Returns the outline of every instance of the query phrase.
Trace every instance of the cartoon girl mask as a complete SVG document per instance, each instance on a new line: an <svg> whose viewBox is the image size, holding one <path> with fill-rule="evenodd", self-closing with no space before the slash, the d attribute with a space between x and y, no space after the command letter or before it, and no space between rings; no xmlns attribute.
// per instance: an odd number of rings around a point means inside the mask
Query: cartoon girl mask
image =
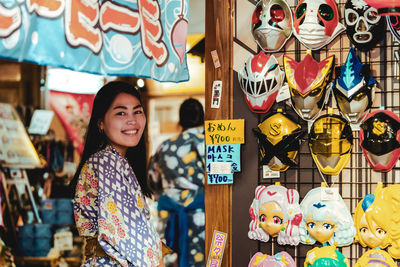
<svg viewBox="0 0 400 267"><path fill-rule="evenodd" d="M380 249L373 249L367 251L359 258L354 266L355 267L383 266L390 267L397 267L397 265L390 255L384 250Z"/></svg>
<svg viewBox="0 0 400 267"><path fill-rule="evenodd" d="M328 175L338 175L340 172L347 164L350 159L350 154L351 152L353 139L352 130L348 122L343 118L337 115L330 114L326 114L319 117L313 124L310 130L309 137L309 147L314 161L321 172Z"/></svg>
<svg viewBox="0 0 400 267"><path fill-rule="evenodd" d="M311 55L311 51L309 49L306 56L301 62L297 62L288 56L284 56L284 67L287 80L291 94L290 102L297 114L304 120L313 120L318 114L323 107L328 96L329 96L329 92L327 88L330 83L334 62L334 57L333 55L318 63Z"/></svg>
<svg viewBox="0 0 400 267"><path fill-rule="evenodd" d="M269 113L264 119L263 122L259 124L257 129L252 129L257 138L260 149L260 153L263 158L261 164L264 165L268 165L271 170L284 172L291 166L296 166L295 158L299 149L302 138L306 132L301 130L301 126L296 123L285 114L279 108L276 112Z"/></svg>
<svg viewBox="0 0 400 267"><path fill-rule="evenodd" d="M354 215L354 221L357 232L354 241L359 243L364 247L368 247L374 249L384 249L388 246L388 251L391 257L398 259L400 258L400 252L398 249L400 242L400 238L398 235L399 223L398 216L400 209L398 198L398 193L400 190L400 185L396 184L393 184L383 188L383 184L380 181L377 185L373 194L366 194L364 198L357 204Z"/></svg>
<svg viewBox="0 0 400 267"><path fill-rule="evenodd" d="M297 191L293 189L287 189L280 185L272 185L268 186L260 185L255 189L255 197L249 209L251 220L249 227L248 237L251 239L267 242L270 236L277 237L277 242L281 245L297 245L299 242L298 227L302 217L299 206L299 195Z"/></svg>
<svg viewBox="0 0 400 267"><path fill-rule="evenodd" d="M293 32L297 39L306 47L313 50L318 50L329 43L341 32L346 28L339 22L339 15L337 6L335 0L301 0L296 7L293 20Z"/></svg>
<svg viewBox="0 0 400 267"><path fill-rule="evenodd" d="M283 0L261 0L257 4L252 17L252 34L255 41L263 51L267 52L275 52L279 51L290 37L292 33L292 13L289 5Z"/></svg>
<svg viewBox="0 0 400 267"><path fill-rule="evenodd" d="M350 123L357 124L365 117L367 111L371 106L374 98L374 94L376 85L376 81L371 77L369 68L361 63L356 55L354 47L351 47L345 64L339 68L336 68L337 74L333 89L334 95L340 111L343 115Z"/></svg>
<svg viewBox="0 0 400 267"><path fill-rule="evenodd" d="M347 246L351 244L356 233L352 216L342 198L339 194L332 192L335 195L329 200L322 198L322 190L327 190L327 187L318 187L309 191L301 202L300 207L303 214L303 218L300 224L300 241L302 244L313 245L317 241L322 244L338 247Z"/></svg>
<svg viewBox="0 0 400 267"><path fill-rule="evenodd" d="M378 14L382 16L396 16L394 15L400 16L400 2L397 0L365 0L366 3L371 6L376 8L378 10Z"/></svg>
<svg viewBox="0 0 400 267"><path fill-rule="evenodd" d="M254 254L249 263L248 267L296 267L296 263L293 259L287 252L283 251L271 256L258 252Z"/></svg>
<svg viewBox="0 0 400 267"><path fill-rule="evenodd" d="M360 145L363 151L363 153L373 170L380 172L388 172L394 167L400 156L400 118L393 112L386 110L378 110L371 113L366 117L361 125L360 136Z"/></svg>
<svg viewBox="0 0 400 267"><path fill-rule="evenodd" d="M387 16L387 23L388 21L389 28L393 36L400 42L400 15L396 15L398 16Z"/></svg>
<svg viewBox="0 0 400 267"><path fill-rule="evenodd" d="M362 0L347 0L345 7L345 18L346 32L350 40L358 49L366 51L372 49L379 42L383 39L385 35L386 24L384 18L378 15L378 11L375 8L368 5Z"/></svg>
<svg viewBox="0 0 400 267"><path fill-rule="evenodd" d="M245 97L245 100L252 111L256 113L264 113L268 111L275 101L277 94L283 83L284 79L284 72L280 69L277 59L272 55L266 54L261 50L257 55L249 57L245 63L242 69L239 70L238 76L239 82Z"/></svg>

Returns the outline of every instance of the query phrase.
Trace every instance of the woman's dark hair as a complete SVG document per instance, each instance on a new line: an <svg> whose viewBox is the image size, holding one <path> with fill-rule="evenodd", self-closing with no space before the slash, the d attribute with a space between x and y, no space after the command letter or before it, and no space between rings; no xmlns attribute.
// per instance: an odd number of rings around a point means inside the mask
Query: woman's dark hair
<svg viewBox="0 0 400 267"><path fill-rule="evenodd" d="M179 118L180 116L179 123L183 129L183 131L193 127L196 127L204 124L204 112L202 104L197 100L192 98L188 98L190 99L187 99L181 104L179 112Z"/></svg>
<svg viewBox="0 0 400 267"><path fill-rule="evenodd" d="M73 197L74 197L79 175L82 167L91 155L105 148L108 143L106 136L99 130L98 123L104 118L105 114L110 107L116 96L121 93L127 93L137 98L141 103L141 98L137 89L132 85L128 83L120 81L112 81L103 86L98 92L95 97L91 116L86 134L84 149L76 172L70 183L70 189ZM125 156L133 170L142 189L143 194L149 197L151 196L151 192L147 184L146 177L146 146L143 134L137 146L128 148Z"/></svg>

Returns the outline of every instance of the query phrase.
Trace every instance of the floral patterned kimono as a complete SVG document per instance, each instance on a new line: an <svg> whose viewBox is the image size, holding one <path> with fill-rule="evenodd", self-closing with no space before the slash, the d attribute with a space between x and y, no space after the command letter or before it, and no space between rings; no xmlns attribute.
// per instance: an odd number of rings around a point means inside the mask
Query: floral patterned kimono
<svg viewBox="0 0 400 267"><path fill-rule="evenodd" d="M158 266L162 260L161 243L158 235L149 222L150 213L134 173L127 160L120 155L113 147L108 147L92 155L83 166L78 180L74 202L74 212L77 228L81 236L88 239L95 237L108 257L94 257L86 260L83 266Z"/></svg>

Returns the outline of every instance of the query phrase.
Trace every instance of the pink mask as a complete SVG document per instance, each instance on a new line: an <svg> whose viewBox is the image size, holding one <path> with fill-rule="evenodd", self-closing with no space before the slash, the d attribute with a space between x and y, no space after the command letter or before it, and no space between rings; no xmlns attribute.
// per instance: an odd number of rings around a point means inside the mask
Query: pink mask
<svg viewBox="0 0 400 267"><path fill-rule="evenodd" d="M257 55L251 56L247 59L242 69L240 69L238 74L239 82L245 97L246 102L251 110L256 113L264 113L268 111L274 103L279 90L283 83L285 73L280 69L277 59L272 55L266 54L261 50Z"/></svg>
<svg viewBox="0 0 400 267"><path fill-rule="evenodd" d="M377 9L378 10L378 14L382 16L386 16L390 15L391 16L396 16L394 15L400 16L400 1L398 0L365 0L366 3L371 6Z"/></svg>

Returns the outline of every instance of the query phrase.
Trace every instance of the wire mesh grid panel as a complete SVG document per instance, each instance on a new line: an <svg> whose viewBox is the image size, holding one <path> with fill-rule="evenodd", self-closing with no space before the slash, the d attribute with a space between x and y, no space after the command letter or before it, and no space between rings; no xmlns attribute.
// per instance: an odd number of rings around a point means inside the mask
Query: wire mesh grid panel
<svg viewBox="0 0 400 267"><path fill-rule="evenodd" d="M266 242L251 240L247 236L250 221L249 208L254 197L255 188L259 185L270 185L278 182L288 188L298 190L300 197L300 202L311 189L321 186L321 182L326 181L329 186L337 188L350 212L353 216L356 207L366 194L373 193L378 182L382 182L384 187L391 184L400 183L400 165L399 161L391 171L382 173L373 171L361 150L359 131L353 130L353 140L350 159L345 168L337 175L323 175L318 169L311 155L308 140L308 133L304 137L299 152L296 158L297 166L291 167L286 171L280 173L280 178L274 179L264 179L259 150L257 140L252 131L264 118L266 114L252 112L245 101L241 87L238 81L238 71L243 67L244 63L249 56L254 55L260 51L251 34L251 18L257 1L247 0L235 0L234 33L234 69L233 82L234 119L245 118L245 143L241 149L241 159L242 169L241 173L235 174L232 197L233 209L232 230L233 234L232 241L233 257L232 261L234 266L247 266L252 255L259 251L266 254L271 255L281 251L286 251L295 259L297 266L304 266L304 262L307 252L317 245L280 246L274 238ZM400 44L392 35L387 26L385 26L385 37L373 49L366 52L356 49L356 53L362 63L370 66L372 76L377 82L377 86L371 112L383 108L400 115L400 63L399 58ZM328 45L317 51L313 51L312 55L315 60L320 61L332 55L335 55L335 67L342 66L346 61L351 43L345 30ZM277 59L283 71L283 55L289 56L297 61L303 60L306 55L307 49L293 35L281 50L273 54ZM338 248L350 262L350 266L354 266L356 262L367 249L363 247L358 243L354 243L349 246ZM273 105L270 111L274 111L280 108L292 117L305 131L310 128L309 123L300 118L286 100ZM339 111L332 93L327 103L319 115L320 117L327 112L327 107L333 107L333 113L339 115ZM338 5L340 21L344 25L345 1L339 0ZM293 12L298 2L293 0L288 2ZM400 266L400 261L395 262Z"/></svg>

